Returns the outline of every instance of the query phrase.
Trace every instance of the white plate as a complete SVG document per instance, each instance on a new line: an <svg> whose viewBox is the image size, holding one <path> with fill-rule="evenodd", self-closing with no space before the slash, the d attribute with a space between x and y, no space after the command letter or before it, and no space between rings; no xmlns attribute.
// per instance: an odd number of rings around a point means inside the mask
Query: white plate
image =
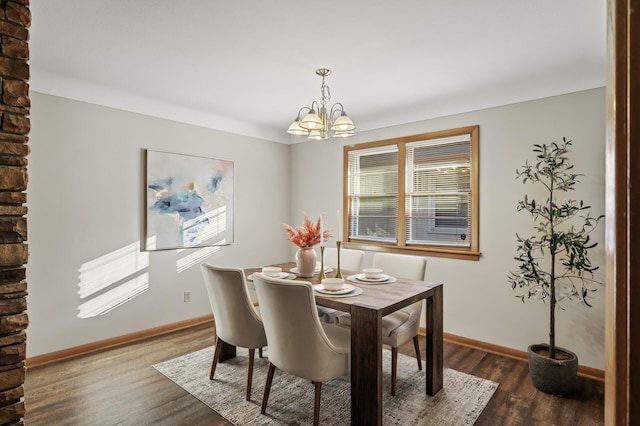
<svg viewBox="0 0 640 426"><path fill-rule="evenodd" d="M295 274L299 274L299 270L298 267L294 267L290 269L290 273L291 272ZM328 273L333 271L334 270L330 267L325 267L325 273ZM318 274L320 273L320 269L319 267L314 270L314 275Z"/></svg>
<svg viewBox="0 0 640 426"><path fill-rule="evenodd" d="M284 271L285 272L281 272L279 275L275 276L272 276L266 275L273 278L283 279L286 279L294 275L288 272Z"/></svg>
<svg viewBox="0 0 640 426"><path fill-rule="evenodd" d="M372 278L366 277L366 274L362 273L355 275L355 278L360 281L369 282L384 282L389 280L391 276L384 274L380 275L382 276L376 278Z"/></svg>
<svg viewBox="0 0 640 426"><path fill-rule="evenodd" d="M296 278L296 275L288 272L283 272L279 275L277 276L272 278L285 279L292 279ZM247 276L248 281L253 279L253 274Z"/></svg>
<svg viewBox="0 0 640 426"><path fill-rule="evenodd" d="M397 278L387 275L383 275L383 277L375 279L368 278L367 279L363 272L359 274L348 276L346 280L353 282L369 284L386 284L395 282Z"/></svg>
<svg viewBox="0 0 640 426"><path fill-rule="evenodd" d="M315 291L319 293L331 295L341 295L351 293L356 287L348 284L344 284L342 288L339 290L326 290L322 284L316 284L318 285L313 285Z"/></svg>
<svg viewBox="0 0 640 426"><path fill-rule="evenodd" d="M322 297L340 298L344 298L353 297L363 293L363 289L359 287L355 286L354 285L355 289L354 290L348 293L344 294L329 294L317 292L316 293Z"/></svg>

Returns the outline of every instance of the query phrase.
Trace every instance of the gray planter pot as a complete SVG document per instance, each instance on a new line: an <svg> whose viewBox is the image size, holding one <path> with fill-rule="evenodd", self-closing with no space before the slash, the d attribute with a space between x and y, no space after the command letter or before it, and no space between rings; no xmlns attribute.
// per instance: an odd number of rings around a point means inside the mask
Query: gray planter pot
<svg viewBox="0 0 640 426"><path fill-rule="evenodd" d="M576 381L578 366L578 359L575 354L565 349L556 346L556 353L567 359L551 359L547 356L538 354L545 350L548 354L549 346L547 343L528 346L528 358L530 375L534 385L539 391L558 396L567 396L574 392L576 385Z"/></svg>

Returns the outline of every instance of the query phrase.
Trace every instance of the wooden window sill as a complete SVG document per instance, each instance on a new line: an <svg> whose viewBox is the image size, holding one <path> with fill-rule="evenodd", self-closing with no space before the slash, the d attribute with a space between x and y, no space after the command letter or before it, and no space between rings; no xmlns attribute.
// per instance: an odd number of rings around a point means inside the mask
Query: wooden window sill
<svg viewBox="0 0 640 426"><path fill-rule="evenodd" d="M400 246L357 241L351 241L347 242L343 242L343 247L345 248L379 252L385 252L425 256L438 257L476 261L480 259L482 253L469 250L462 250L448 247L444 247Z"/></svg>

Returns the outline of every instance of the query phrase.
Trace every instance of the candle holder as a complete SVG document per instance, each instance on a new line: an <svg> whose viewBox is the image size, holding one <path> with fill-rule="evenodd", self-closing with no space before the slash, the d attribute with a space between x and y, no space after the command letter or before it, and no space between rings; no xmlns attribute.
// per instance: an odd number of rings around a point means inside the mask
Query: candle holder
<svg viewBox="0 0 640 426"><path fill-rule="evenodd" d="M336 241L337 249L337 269L336 278L343 278L342 273L341 275L340 259L340 255L341 241Z"/></svg>
<svg viewBox="0 0 640 426"><path fill-rule="evenodd" d="M321 260L320 271L319 275L319 279L322 283L322 280L326 278L325 272L324 261L324 252L325 248L324 246L320 246Z"/></svg>

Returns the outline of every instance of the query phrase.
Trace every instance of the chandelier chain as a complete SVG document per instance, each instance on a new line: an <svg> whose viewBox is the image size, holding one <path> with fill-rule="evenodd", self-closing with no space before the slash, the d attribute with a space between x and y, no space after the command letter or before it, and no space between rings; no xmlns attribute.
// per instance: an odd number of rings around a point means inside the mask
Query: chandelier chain
<svg viewBox="0 0 640 426"><path fill-rule="evenodd" d="M322 100L321 102L323 107L325 106L327 102L331 99L330 88L325 83L325 77L326 76L322 75L321 96Z"/></svg>

